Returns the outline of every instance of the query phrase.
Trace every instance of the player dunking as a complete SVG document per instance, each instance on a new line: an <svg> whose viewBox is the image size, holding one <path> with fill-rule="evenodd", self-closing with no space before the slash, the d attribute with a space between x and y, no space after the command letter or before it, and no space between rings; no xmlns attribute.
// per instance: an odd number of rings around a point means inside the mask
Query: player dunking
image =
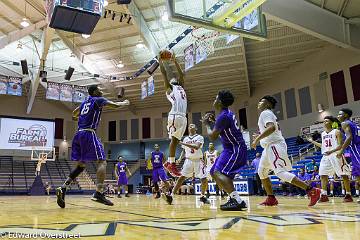
<svg viewBox="0 0 360 240"><path fill-rule="evenodd" d="M234 114L229 108L234 102L234 96L229 90L220 90L214 103L214 107L219 113L215 121L215 115L208 113L203 117L202 121L206 127L210 140L215 141L220 135L222 144L224 149L216 160L210 172L217 185L224 190L230 197L227 203L220 206L220 209L226 211L238 211L246 208L246 204L240 197L234 187L233 180L236 174L238 174L247 161L247 148L241 132ZM211 129L210 124L215 122L215 125L213 129Z"/></svg>
<svg viewBox="0 0 360 240"><path fill-rule="evenodd" d="M169 147L169 156L168 161L163 165L166 169L172 176L180 178L181 174L177 168L175 162L175 156L176 148L179 142L182 138L186 129L187 125L186 110L187 112L187 100L186 93L183 87L184 85L184 74L179 64L176 59L175 54L172 54L172 60L175 64L179 77L178 79L174 78L169 80L163 61L164 61L161 56L163 52L161 52L159 57L159 61L160 67L164 80L164 84L167 98L171 103L172 107L168 115L168 124L167 126L169 137L171 141Z"/></svg>
<svg viewBox="0 0 360 240"><path fill-rule="evenodd" d="M103 204L112 206L114 204L106 198L103 192L104 190L104 182L106 174L106 160L103 147L96 135L96 130L98 126L103 107L117 108L124 106L129 105L129 101L127 100L117 103L108 100L102 97L102 91L95 85L93 85L88 88L89 97L78 107L73 112L73 118L78 120L78 130L73 139L72 144L72 151L71 156L72 160L77 162L76 166L62 186L56 189L57 203L61 208L65 208L65 194L66 190L70 185L84 170L87 162L92 161L97 161L97 182L96 191L93 195L92 200L96 201Z"/></svg>
<svg viewBox="0 0 360 240"><path fill-rule="evenodd" d="M324 123L325 131L323 131L321 135L322 143L315 142L310 138L307 139L308 141L321 148L323 156L320 163L319 174L321 178L321 187L322 185L321 196L319 202L328 202L329 200L327 195L327 191L328 177L333 175L335 173L343 178L344 186L346 190L346 194L343 202L353 202L351 195L350 182L350 178L351 173L350 168L342 154L339 159L337 156L337 151L341 150L342 144L342 133L338 129L333 127L333 124L337 125L337 118L330 116L324 117Z"/></svg>
<svg viewBox="0 0 360 240"><path fill-rule="evenodd" d="M341 123L341 126L342 130L345 134L346 138L343 144L342 145L340 150L336 156L341 157L346 149L349 148L351 153L352 169L352 175L356 177L357 182L359 182L360 180L360 127L358 126L352 121L350 119L352 115L352 110L348 109L341 109L338 114L338 119ZM357 202L360 203L360 197Z"/></svg>
<svg viewBox="0 0 360 240"><path fill-rule="evenodd" d="M122 188L124 188L125 196L125 197L129 197L128 190L128 179L126 173L128 173L130 177L131 175L131 173L127 166L127 163L123 160L122 156L119 156L118 158L118 162L115 166L115 175L117 179L118 193L118 198L121 198L121 194Z"/></svg>
<svg viewBox="0 0 360 240"><path fill-rule="evenodd" d="M158 144L154 144L154 151L152 151L148 159L151 163L152 167L152 180L154 185L155 191L155 198L160 198L161 195L160 192L159 182L162 181L163 185L162 189L165 195L171 195L167 192L169 192L170 186L169 179L163 167L163 163L165 160L165 156L163 152L161 152ZM168 202L171 204L172 200L172 198L168 197L166 197Z"/></svg>
<svg viewBox="0 0 360 240"><path fill-rule="evenodd" d="M206 204L210 203L209 202L205 195L208 185L206 174L206 165L203 158L203 154L202 149L204 142L204 138L200 135L196 133L197 129L195 124L190 124L188 129L189 131L189 136L185 137L183 141L179 142L182 146L183 150L181 156L185 155L186 160L185 161L182 168L181 175L178 179L172 191L172 198L176 192L177 193L180 188L185 180L190 177L195 176L195 178L199 178L201 182L201 194L200 201Z"/></svg>
<svg viewBox="0 0 360 240"><path fill-rule="evenodd" d="M313 188L309 185L302 181L293 174L289 172L292 168L292 166L287 153L287 146L285 141L279 128L275 114L272 111L277 103L276 99L271 96L265 96L258 102L258 109L260 112L258 123L260 134L256 136L251 145L251 147L255 149L259 142L264 149L261 156L258 170L258 174L261 180L267 194L267 199L260 205L270 206L274 206L279 203L273 194L269 172L274 171L275 175L283 181L290 183L302 189L306 190L310 200L309 206L315 205L319 199L321 190L317 188Z"/></svg>

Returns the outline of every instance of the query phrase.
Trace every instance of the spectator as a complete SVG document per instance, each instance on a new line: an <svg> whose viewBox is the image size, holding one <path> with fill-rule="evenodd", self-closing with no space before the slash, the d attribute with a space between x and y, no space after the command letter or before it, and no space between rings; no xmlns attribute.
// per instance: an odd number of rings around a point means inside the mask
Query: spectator
<svg viewBox="0 0 360 240"><path fill-rule="evenodd" d="M296 139L296 143L299 145L306 143L305 142L303 138L299 135L298 135Z"/></svg>
<svg viewBox="0 0 360 240"><path fill-rule="evenodd" d="M264 191L263 190L260 178L258 174L258 170L260 161L261 155L260 153L256 153L256 155L255 160L254 158L251 164L251 167L254 168L255 180L254 189L254 193L257 195L263 196Z"/></svg>
<svg viewBox="0 0 360 240"><path fill-rule="evenodd" d="M311 162L306 164L305 167L307 173L312 174L314 172L314 168L316 165L317 167L316 162L313 158Z"/></svg>
<svg viewBox="0 0 360 240"><path fill-rule="evenodd" d="M320 186L320 179L319 170L317 165L315 165L313 169L313 171L311 181L311 185L312 187L316 187L319 188Z"/></svg>
<svg viewBox="0 0 360 240"><path fill-rule="evenodd" d="M304 168L301 168L298 174L298 178L308 184L309 184L311 179L311 175L307 173L306 173ZM306 195L306 193L303 189L299 188L295 188L299 195L304 196Z"/></svg>

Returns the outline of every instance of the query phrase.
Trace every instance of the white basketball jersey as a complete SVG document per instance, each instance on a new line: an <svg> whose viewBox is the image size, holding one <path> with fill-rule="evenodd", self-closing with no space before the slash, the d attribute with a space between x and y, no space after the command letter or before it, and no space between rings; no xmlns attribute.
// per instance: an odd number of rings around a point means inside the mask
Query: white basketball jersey
<svg viewBox="0 0 360 240"><path fill-rule="evenodd" d="M185 149L185 156L187 159L194 160L199 160L203 158L203 154L202 149L204 143L204 139L203 136L196 134L197 135L189 136L185 137L183 141L184 143L189 144L194 144L201 143L201 145L199 149L197 150L184 146L181 147L184 149Z"/></svg>
<svg viewBox="0 0 360 240"><path fill-rule="evenodd" d="M331 151L338 147L338 143L336 137L336 132L339 130L334 129L328 133L325 131L323 131L321 135L322 142L322 146L321 150L323 154L324 153L328 151Z"/></svg>
<svg viewBox="0 0 360 240"><path fill-rule="evenodd" d="M206 151L205 153L205 157L207 168L211 168L215 162L216 159L218 155L218 152L219 151L215 150L211 153L210 151Z"/></svg>
<svg viewBox="0 0 360 240"><path fill-rule="evenodd" d="M187 98L186 93L182 86L178 85L172 85L172 91L170 94L166 93L168 99L172 105L171 112L170 110L169 114L175 114L179 115L186 116L187 108Z"/></svg>
<svg viewBox="0 0 360 240"><path fill-rule="evenodd" d="M260 140L260 144L264 149L268 144L276 142L285 141L285 140L279 128L279 124L277 122L277 118L274 113L270 110L265 110L263 111L262 111L259 117L258 124L260 134L264 132L266 129L266 124L271 122L275 124L275 130L273 133L266 137Z"/></svg>

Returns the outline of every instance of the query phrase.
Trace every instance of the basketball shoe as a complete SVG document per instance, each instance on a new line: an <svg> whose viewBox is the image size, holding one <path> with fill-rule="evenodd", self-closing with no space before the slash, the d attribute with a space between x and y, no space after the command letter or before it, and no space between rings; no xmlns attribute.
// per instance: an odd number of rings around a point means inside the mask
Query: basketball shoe
<svg viewBox="0 0 360 240"><path fill-rule="evenodd" d="M164 165L164 167L170 174L171 175L174 177L180 177L181 175L181 174L177 168L175 163L166 162Z"/></svg>
<svg viewBox="0 0 360 240"><path fill-rule="evenodd" d="M231 196L228 201L228 202L224 203L226 204L220 205L220 209L223 211L240 211L247 207L245 202L243 201L242 200L240 204L235 198L231 198Z"/></svg>
<svg viewBox="0 0 360 240"><path fill-rule="evenodd" d="M101 203L105 205L112 206L114 205L110 200L106 199L105 195L103 194L105 193L101 193L97 191L93 194L93 198L92 196L91 200Z"/></svg>
<svg viewBox="0 0 360 240"><path fill-rule="evenodd" d="M308 206L313 206L319 201L321 193L321 190L318 188L313 188L307 192L307 194L310 199L310 204L309 202Z"/></svg>
<svg viewBox="0 0 360 240"><path fill-rule="evenodd" d="M57 187L59 188L56 188L56 192L57 202L58 206L62 208L65 208L65 198L66 188L61 187Z"/></svg>
<svg viewBox="0 0 360 240"><path fill-rule="evenodd" d="M278 205L278 202L274 195L268 195L264 202L260 203L260 205L267 206L274 206Z"/></svg>

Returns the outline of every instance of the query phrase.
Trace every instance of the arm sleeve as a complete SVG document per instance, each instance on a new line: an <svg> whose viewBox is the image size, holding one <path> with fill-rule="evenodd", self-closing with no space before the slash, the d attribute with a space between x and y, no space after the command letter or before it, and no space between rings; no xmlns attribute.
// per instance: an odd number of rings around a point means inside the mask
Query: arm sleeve
<svg viewBox="0 0 360 240"><path fill-rule="evenodd" d="M107 104L108 102L108 100L107 99L103 97L100 97L95 100L97 101L95 101L98 107L101 108Z"/></svg>
<svg viewBox="0 0 360 240"><path fill-rule="evenodd" d="M214 128L215 130L221 132L225 129L228 128L229 122L229 121L226 115L221 115L217 118Z"/></svg>

